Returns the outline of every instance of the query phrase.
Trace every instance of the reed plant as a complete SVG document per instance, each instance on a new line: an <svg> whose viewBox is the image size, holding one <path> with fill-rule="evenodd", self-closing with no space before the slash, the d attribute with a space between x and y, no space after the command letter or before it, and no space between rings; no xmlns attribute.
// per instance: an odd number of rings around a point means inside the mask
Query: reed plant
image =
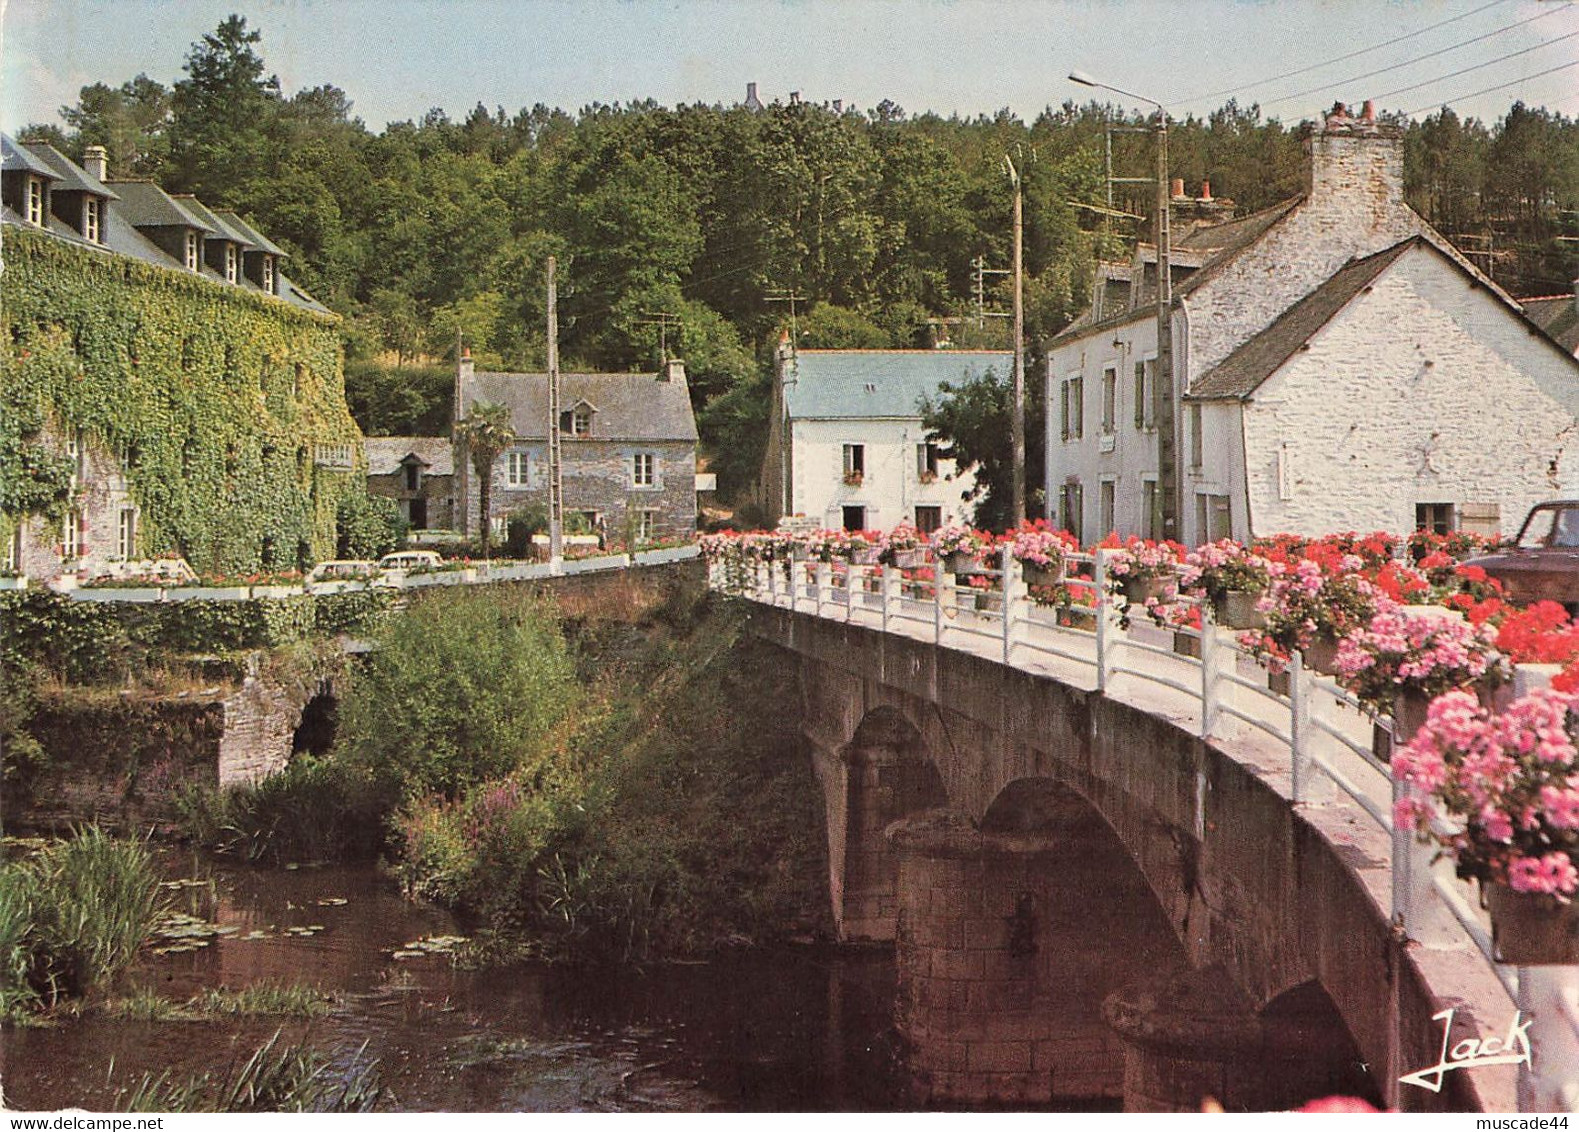
<svg viewBox="0 0 1579 1132"><path fill-rule="evenodd" d="M137 1085L117 1096L116 1109L131 1112L296 1112L357 1113L372 1112L384 1095L376 1061L365 1058L366 1043L342 1064L303 1043L280 1043L281 1031L277 1031L238 1067L179 1079L168 1070L157 1075L145 1074Z"/></svg>

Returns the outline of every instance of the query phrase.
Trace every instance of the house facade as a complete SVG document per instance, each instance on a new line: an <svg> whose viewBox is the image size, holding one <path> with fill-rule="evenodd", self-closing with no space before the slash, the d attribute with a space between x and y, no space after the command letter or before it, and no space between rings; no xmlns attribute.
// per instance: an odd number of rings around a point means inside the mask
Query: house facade
<svg viewBox="0 0 1579 1132"><path fill-rule="evenodd" d="M448 437L369 437L364 441L368 494L393 500L412 530L449 530L454 528L456 488L453 459L455 446Z"/></svg>
<svg viewBox="0 0 1579 1132"><path fill-rule="evenodd" d="M1366 111L1357 117L1338 107L1307 142L1310 164L1303 195L1239 220L1185 226L1173 246L1172 374L1156 374L1156 249L1143 247L1120 272L1122 303L1091 311L1050 343L1048 357L1048 497L1058 522L1090 542L1112 533L1161 537L1155 521L1159 477L1153 382L1169 381L1174 401L1179 530L1168 533L1191 545L1225 536L1243 539L1286 531L1312 535L1338 530L1462 528L1488 533L1519 519L1529 501L1569 489L1563 438L1575 421L1579 372L1547 336L1534 330L1515 303L1404 203L1401 135Z"/></svg>
<svg viewBox="0 0 1579 1132"><path fill-rule="evenodd" d="M602 531L610 541L632 546L693 538L696 527L696 428L683 362L671 361L658 373L560 373L560 435L562 502L567 524L578 515L590 529ZM516 441L492 463L490 504L495 530L501 532L511 512L548 505L548 374L476 372L469 356L463 356L457 370L456 419L461 421L476 403L506 405ZM480 484L462 443L457 443L453 459L457 506L456 522L468 536L480 532Z"/></svg>
<svg viewBox="0 0 1579 1132"><path fill-rule="evenodd" d="M786 342L779 350L770 430L760 481L759 503L769 516L796 517L828 529L885 529L904 522L928 532L948 522L968 520L974 475L940 456L937 443L928 441L919 406L924 399L936 399L944 383L957 384L992 373L1005 378L1012 372L1013 353L993 351L915 350L795 350Z"/></svg>
<svg viewBox="0 0 1579 1132"><path fill-rule="evenodd" d="M14 448L0 472L8 508L0 518L0 569L38 579L104 573L122 562L175 553L201 571L232 572L299 567L333 554L337 502L359 486L355 472L360 434L345 405L338 319L290 282L278 265L283 253L250 228L221 233L198 202L171 196L150 182L110 179L102 148L90 147L81 166L49 146L0 138L0 223L4 229L6 272L0 401ZM247 255L260 257L251 277L244 266ZM208 245L219 240L219 269ZM234 259L234 279L223 270Z"/></svg>

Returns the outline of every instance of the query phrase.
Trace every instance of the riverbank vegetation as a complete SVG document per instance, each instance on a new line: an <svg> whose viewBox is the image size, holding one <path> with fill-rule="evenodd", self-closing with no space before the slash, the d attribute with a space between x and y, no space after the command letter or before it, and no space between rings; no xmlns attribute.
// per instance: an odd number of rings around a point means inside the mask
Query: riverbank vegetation
<svg viewBox="0 0 1579 1132"><path fill-rule="evenodd" d="M179 1079L169 1072L144 1076L137 1085L119 1094L115 1108L119 1111L142 1112L298 1112L359 1113L372 1112L384 1095L376 1060L366 1059L365 1048L358 1050L347 1065L340 1065L317 1049L300 1043L282 1042L279 1030L244 1061L223 1070Z"/></svg>
<svg viewBox="0 0 1579 1132"><path fill-rule="evenodd" d="M482 931L485 953L622 960L699 953L723 943L763 942L825 930L822 816L812 776L796 746L794 713L780 703L771 653L745 635L739 607L707 595L698 578L626 579L554 601L515 587L427 593L391 622L343 700L335 749L323 759L299 758L285 773L243 790L189 792L183 802L187 833L199 843L268 863L384 856L408 892L454 908Z"/></svg>
<svg viewBox="0 0 1579 1132"><path fill-rule="evenodd" d="M17 860L0 862L0 1013L9 1017L83 996L120 973L150 934L163 904L156 869L145 844L111 837L91 825L67 840L52 842Z"/></svg>

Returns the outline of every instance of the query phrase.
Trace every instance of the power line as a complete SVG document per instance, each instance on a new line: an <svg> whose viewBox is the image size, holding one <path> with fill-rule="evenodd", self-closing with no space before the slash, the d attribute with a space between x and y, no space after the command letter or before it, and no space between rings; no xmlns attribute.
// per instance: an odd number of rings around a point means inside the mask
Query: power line
<svg viewBox="0 0 1579 1132"><path fill-rule="evenodd" d="M1552 40L1547 41L1503 55L1483 63L1477 64L1407 86L1373 96L1374 100L1379 100L1479 70L1496 64L1579 36L1579 30Z"/></svg>
<svg viewBox="0 0 1579 1132"><path fill-rule="evenodd" d="M1404 68L1496 36L1567 10L1572 4L1563 5L1472 38L1401 62L1297 92L1269 100L1265 105L1272 105L1293 100Z"/></svg>
<svg viewBox="0 0 1579 1132"><path fill-rule="evenodd" d="M1503 3L1508 0L1494 0L1470 11L1386 41L1292 71L1284 72L1240 86L1173 99L1171 103L1182 103L1241 92L1281 80L1291 78L1330 65L1348 60L1419 36L1436 29L1465 19Z"/></svg>
<svg viewBox="0 0 1579 1132"><path fill-rule="evenodd" d="M1579 65L1579 58L1567 63L1474 92L1462 95L1456 98L1424 106L1406 111L1404 115L1408 116L1451 105L1455 102L1459 102L1478 97L1482 95L1515 86L1521 83L1571 68Z"/></svg>

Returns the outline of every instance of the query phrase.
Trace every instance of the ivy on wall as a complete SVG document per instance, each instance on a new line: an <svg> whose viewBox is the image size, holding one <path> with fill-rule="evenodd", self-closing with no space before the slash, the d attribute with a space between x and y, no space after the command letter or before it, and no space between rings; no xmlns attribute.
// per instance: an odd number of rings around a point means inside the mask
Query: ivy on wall
<svg viewBox="0 0 1579 1132"><path fill-rule="evenodd" d="M68 499L70 467L59 455L60 438L79 428L87 443L122 456L132 497L140 508L139 554L179 553L200 571L227 572L296 566L334 556L336 511L344 496L366 492L363 468L325 468L314 463L315 445L351 445L359 452L360 434L345 404L338 319L133 259L92 252L39 233L7 227L0 319L0 512L13 521L22 514L58 518Z"/></svg>

